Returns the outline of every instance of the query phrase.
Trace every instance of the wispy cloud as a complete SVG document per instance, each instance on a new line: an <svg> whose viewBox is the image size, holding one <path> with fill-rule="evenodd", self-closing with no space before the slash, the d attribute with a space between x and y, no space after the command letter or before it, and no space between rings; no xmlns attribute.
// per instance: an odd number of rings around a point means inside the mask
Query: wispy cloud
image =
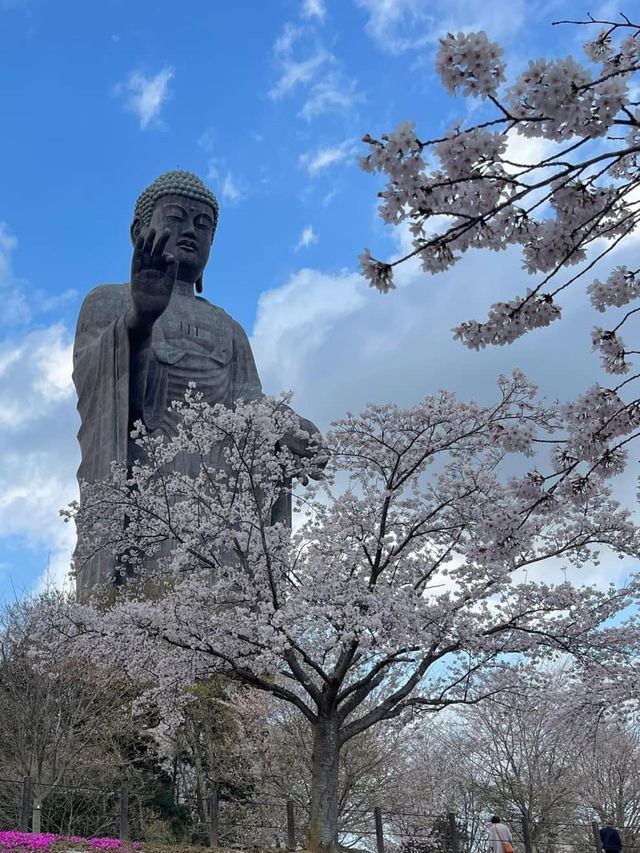
<svg viewBox="0 0 640 853"><path fill-rule="evenodd" d="M0 494L0 549L4 549L7 541L19 541L24 550L49 550L53 580L61 581L67 571L75 537L73 527L62 523L58 513L59 508L78 496L74 475L79 455L74 437L78 424L71 378L72 364L72 336L62 323L46 328L39 328L24 335L0 340ZM22 566L11 557L7 571L18 585L24 583ZM10 548L6 553L18 554Z"/></svg>
<svg viewBox="0 0 640 853"><path fill-rule="evenodd" d="M482 29L487 30L493 38L504 39L520 30L529 12L529 8L524 0L514 0L509 6L509 15L504 15L504 0L486 0L482 4L472 0L383 0L355 0L356 5L365 10L369 16L364 28L380 49L388 53L397 54L433 43L445 32L461 30L470 31Z"/></svg>
<svg viewBox="0 0 640 853"><path fill-rule="evenodd" d="M209 159L207 166L207 180L213 183L221 199L233 205L245 199L248 194L244 183L235 177L228 168L224 158L213 157Z"/></svg>
<svg viewBox="0 0 640 853"><path fill-rule="evenodd" d="M206 153L210 155L214 153L216 146L216 136L215 131L211 128L206 128L197 140L198 146Z"/></svg>
<svg viewBox="0 0 640 853"><path fill-rule="evenodd" d="M359 97L355 81L346 77L336 56L321 43L317 29L310 20L309 24L301 25L287 22L274 44L273 53L280 76L267 94L274 102L297 90L301 90L305 101L298 115L308 121L328 111L348 111ZM302 16L321 20L325 13L324 3L319 0L307 0L302 9Z"/></svg>
<svg viewBox="0 0 640 853"><path fill-rule="evenodd" d="M39 329L29 333L20 340L7 339L0 342L0 421L7 429L22 430L27 424L42 418L61 401L73 399L73 387L71 379L72 365L72 344L66 328L59 323L44 329Z"/></svg>
<svg viewBox="0 0 640 853"><path fill-rule="evenodd" d="M321 68L331 61L331 54L321 46L314 49L313 53L305 59L295 60L291 54L293 39L288 47L282 48L276 44L275 52L277 61L280 67L280 76L278 80L268 93L271 100L277 100L298 86L311 82Z"/></svg>
<svg viewBox="0 0 640 853"><path fill-rule="evenodd" d="M18 244L16 237L12 235L7 224L0 221L0 324L10 327L22 326L28 324L31 319L33 313L25 294L24 282L18 281L14 276L12 270L12 255Z"/></svg>
<svg viewBox="0 0 640 853"><path fill-rule="evenodd" d="M302 248L305 248L318 242L318 236L311 225L307 225L303 230L295 249L296 251Z"/></svg>
<svg viewBox="0 0 640 853"><path fill-rule="evenodd" d="M326 15L326 7L323 0L303 0L300 14L302 18L317 18L323 21Z"/></svg>
<svg viewBox="0 0 640 853"><path fill-rule="evenodd" d="M267 378L268 393L277 393L284 388L301 389L307 370L307 358L312 356L325 345L327 337L341 318L349 317L361 307L368 297L365 286L360 276L345 271L337 276L331 276L306 268L296 273L282 287L264 292L260 296L252 339L252 346L260 365L261 375Z"/></svg>
<svg viewBox="0 0 640 853"><path fill-rule="evenodd" d="M18 245L18 240L11 232L7 224L0 220L0 325L14 330L20 327L27 327L34 317L50 312L76 298L77 291L69 289L59 294L51 295L41 290L31 288L28 282L16 277L13 271L12 256Z"/></svg>
<svg viewBox="0 0 640 853"><path fill-rule="evenodd" d="M147 76L139 71L132 72L125 83L117 84L113 93L125 99L125 109L138 117L141 129L145 129L153 123L158 124L160 112L164 104L170 96L169 83L174 76L173 68L166 66L153 76Z"/></svg>
<svg viewBox="0 0 640 853"><path fill-rule="evenodd" d="M354 157L357 150L357 140L352 138L333 146L321 147L313 151L307 152L301 155L299 159L300 165L306 169L309 175L313 176L323 170L341 163L346 160Z"/></svg>
<svg viewBox="0 0 640 853"><path fill-rule="evenodd" d="M11 265L10 256L17 246L17 238L11 234L6 223L0 221L0 280L6 280L10 272Z"/></svg>
<svg viewBox="0 0 640 853"><path fill-rule="evenodd" d="M330 71L326 76L311 88L310 95L299 114L303 118L309 121L325 112L336 111L346 112L352 109L354 104L360 97L356 90L356 84L354 80L346 80L343 75Z"/></svg>
<svg viewBox="0 0 640 853"><path fill-rule="evenodd" d="M237 183L230 172L228 172L224 179L221 192L222 198L232 204L238 203L245 198L247 194L242 186Z"/></svg>

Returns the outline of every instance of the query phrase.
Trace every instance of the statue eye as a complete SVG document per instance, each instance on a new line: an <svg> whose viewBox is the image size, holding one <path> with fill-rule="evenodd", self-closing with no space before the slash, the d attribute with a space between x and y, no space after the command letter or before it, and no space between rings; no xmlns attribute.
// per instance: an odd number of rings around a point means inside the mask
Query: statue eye
<svg viewBox="0 0 640 853"><path fill-rule="evenodd" d="M213 229L213 222L210 217L205 214L195 217L194 222L195 226L199 228L209 229Z"/></svg>
<svg viewBox="0 0 640 853"><path fill-rule="evenodd" d="M185 212L182 208L178 206L173 205L165 207L164 212L165 219L169 221L182 221L185 217Z"/></svg>

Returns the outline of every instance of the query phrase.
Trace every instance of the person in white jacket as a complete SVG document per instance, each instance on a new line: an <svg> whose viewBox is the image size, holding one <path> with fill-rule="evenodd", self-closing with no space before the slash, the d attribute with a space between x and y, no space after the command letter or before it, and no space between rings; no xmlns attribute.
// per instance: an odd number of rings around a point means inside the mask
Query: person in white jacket
<svg viewBox="0 0 640 853"><path fill-rule="evenodd" d="M488 841L489 850L493 853L513 853L513 849L512 837L508 826L502 822L499 816L495 815L491 817L490 822Z"/></svg>

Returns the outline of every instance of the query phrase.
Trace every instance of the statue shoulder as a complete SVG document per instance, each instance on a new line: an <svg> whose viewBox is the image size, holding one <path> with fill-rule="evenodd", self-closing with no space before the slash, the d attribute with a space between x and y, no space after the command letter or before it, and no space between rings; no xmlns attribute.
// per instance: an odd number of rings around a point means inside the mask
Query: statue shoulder
<svg viewBox="0 0 640 853"><path fill-rule="evenodd" d="M83 326L103 326L108 324L114 319L127 311L130 304L130 287L128 283L122 284L103 284L92 289L85 297L81 306L78 324L79 331Z"/></svg>
<svg viewBox="0 0 640 853"><path fill-rule="evenodd" d="M127 304L130 299L130 287L129 283L123 283L121 284L103 284L95 287L85 296L82 307L101 304L108 305Z"/></svg>

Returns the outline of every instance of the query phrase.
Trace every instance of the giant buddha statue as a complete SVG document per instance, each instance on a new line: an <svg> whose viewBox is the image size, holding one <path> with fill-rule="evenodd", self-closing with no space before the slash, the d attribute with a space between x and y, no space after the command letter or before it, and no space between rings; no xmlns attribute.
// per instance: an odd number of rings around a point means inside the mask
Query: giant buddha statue
<svg viewBox="0 0 640 853"><path fill-rule="evenodd" d="M130 231L133 248L130 284L101 284L87 295L80 310L75 339L73 380L77 391L81 425L78 435L82 455L78 476L81 485L108 477L113 461L132 463L139 449L129 436L136 421L141 420L152 434L173 435L176 425L170 402L181 399L192 381L208 403L231 406L240 398L246 401L262 396L262 389L247 334L229 314L200 295L203 288L203 276L218 220L218 204L214 195L198 177L188 171L172 171L158 177L137 199ZM101 552L76 567L76 582L79 595L120 578L114 557ZM197 476L200 460L185 453L177 462L182 473ZM290 502L285 494L274 510L274 521L290 521ZM286 440L294 454L309 455L307 441L289 436ZM300 425L311 437L319 431L311 422L300 417Z"/></svg>

